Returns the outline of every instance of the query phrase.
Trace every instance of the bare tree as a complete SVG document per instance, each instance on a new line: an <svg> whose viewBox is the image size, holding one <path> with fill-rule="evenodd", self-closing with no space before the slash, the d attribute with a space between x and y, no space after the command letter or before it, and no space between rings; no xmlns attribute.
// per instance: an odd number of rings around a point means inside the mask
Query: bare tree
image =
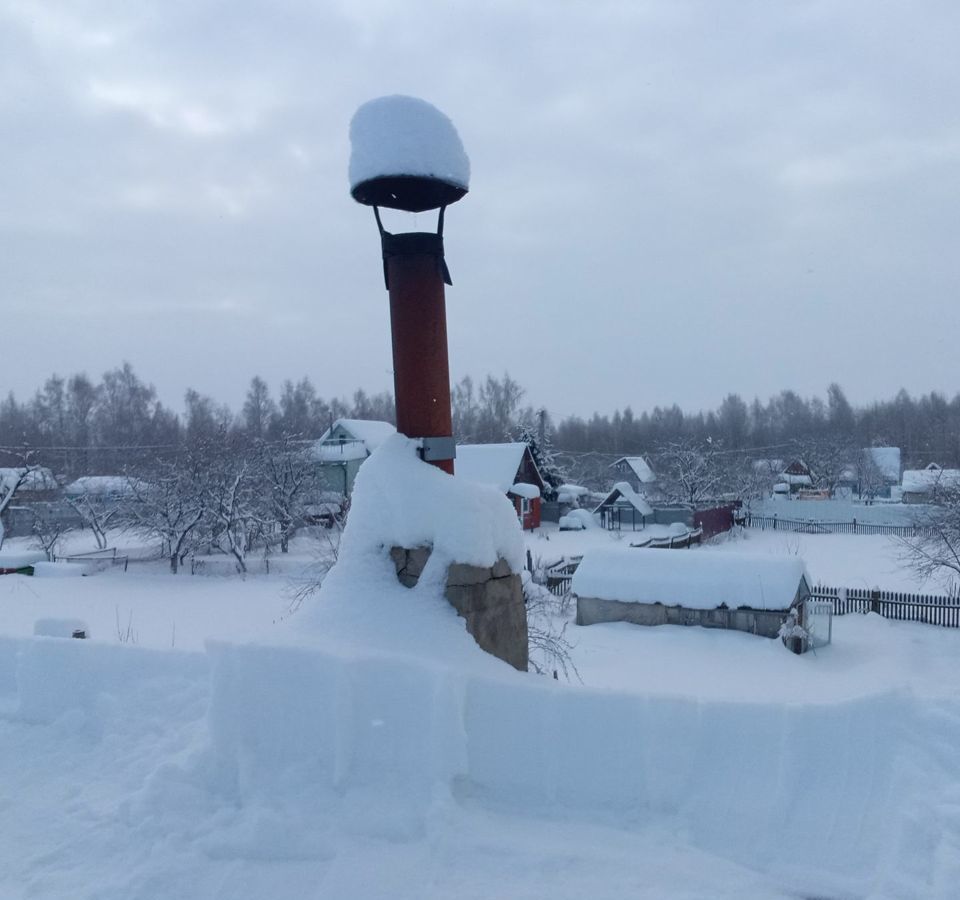
<svg viewBox="0 0 960 900"><path fill-rule="evenodd" d="M11 467L0 469L0 548L2 548L5 533L4 522L4 515L13 502L18 493L24 486L38 478L43 478L45 474L41 466L31 463L34 453L28 449L18 454L18 464Z"/></svg>
<svg viewBox="0 0 960 900"><path fill-rule="evenodd" d="M915 536L902 539L903 558L917 574L924 578L949 578L955 585L960 584L960 484L952 480L948 483L938 483L933 490L929 510L918 519Z"/></svg>
<svg viewBox="0 0 960 900"><path fill-rule="evenodd" d="M655 455L654 468L657 473L657 490L667 501L685 503L694 506L702 502L715 500L730 488L730 475L731 455L723 452L718 442L709 440L702 443L688 442L675 442L663 445Z"/></svg>
<svg viewBox="0 0 960 900"><path fill-rule="evenodd" d="M290 539L298 523L303 520L306 506L319 488L319 478L317 464L303 447L285 438L279 441L258 445L256 456L256 471L265 517L275 523L279 530L280 551L287 554Z"/></svg>
<svg viewBox="0 0 960 900"><path fill-rule="evenodd" d="M207 510L213 537L219 548L233 557L240 572L247 573L246 557L256 537L262 530L263 519L257 506L253 490L253 469L248 459L238 455L223 454L206 479Z"/></svg>
<svg viewBox="0 0 960 900"><path fill-rule="evenodd" d="M148 482L133 478L129 479L129 492L124 498L118 520L126 528L159 538L173 574L177 573L184 558L195 546L207 508L207 499L204 468L196 453L187 453L182 458L164 461Z"/></svg>
<svg viewBox="0 0 960 900"><path fill-rule="evenodd" d="M32 531L37 542L49 561L54 561L61 539L64 534L70 530L70 525L61 516L57 516L47 504L36 504L32 509L34 520Z"/></svg>

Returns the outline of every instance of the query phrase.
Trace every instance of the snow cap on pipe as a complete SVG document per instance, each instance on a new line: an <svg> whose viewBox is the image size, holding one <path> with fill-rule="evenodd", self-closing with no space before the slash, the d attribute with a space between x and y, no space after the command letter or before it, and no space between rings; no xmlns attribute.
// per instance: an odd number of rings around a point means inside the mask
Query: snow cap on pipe
<svg viewBox="0 0 960 900"><path fill-rule="evenodd" d="M391 95L370 100L358 108L350 124L351 155L349 166L349 178L352 195L359 203L416 212L420 212L448 205L462 198L469 189L470 164L457 131L448 117L435 107L421 99L400 95Z"/></svg>

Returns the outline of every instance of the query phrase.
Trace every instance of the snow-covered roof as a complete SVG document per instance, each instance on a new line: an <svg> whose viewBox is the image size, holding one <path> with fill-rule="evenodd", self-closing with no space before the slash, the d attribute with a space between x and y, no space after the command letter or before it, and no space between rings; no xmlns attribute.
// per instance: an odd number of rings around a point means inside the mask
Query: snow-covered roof
<svg viewBox="0 0 960 900"><path fill-rule="evenodd" d="M496 486L502 493L507 493L516 480L528 444L521 442L513 443L457 445L454 467L455 476L469 482Z"/></svg>
<svg viewBox="0 0 960 900"><path fill-rule="evenodd" d="M932 493L936 487L951 488L960 487L960 469L927 469L918 470L904 470L902 478L902 489L904 493Z"/></svg>
<svg viewBox="0 0 960 900"><path fill-rule="evenodd" d="M901 476L901 452L899 447L865 447L863 452L869 455L885 479L898 482Z"/></svg>
<svg viewBox="0 0 960 900"><path fill-rule="evenodd" d="M540 498L541 494L539 487L531 484L521 482L517 482L512 485L507 493L527 499L535 499Z"/></svg>
<svg viewBox="0 0 960 900"><path fill-rule="evenodd" d="M589 495L590 491L585 487L573 484L561 484L557 490L557 499L560 503L575 504L583 497Z"/></svg>
<svg viewBox="0 0 960 900"><path fill-rule="evenodd" d="M652 483L656 481L656 476L651 467L645 458L641 456L625 456L615 461L611 466L620 468L624 464L629 467L638 479L640 483Z"/></svg>
<svg viewBox="0 0 960 900"><path fill-rule="evenodd" d="M313 453L316 458L323 462L343 461L349 459L362 459L376 450L384 440L396 433L396 427L384 421L340 418L336 420L318 440L314 446ZM341 440L331 436L339 430L344 433L347 439Z"/></svg>
<svg viewBox="0 0 960 900"><path fill-rule="evenodd" d="M627 482L618 482L607 496L598 506L594 511L598 511L601 507L611 505L617 502L620 497L631 506L644 516L648 516L653 514L653 509L643 496L639 495Z"/></svg>
<svg viewBox="0 0 960 900"><path fill-rule="evenodd" d="M813 482L810 475L802 474L792 474L785 472L779 474L779 477L783 482L789 485L802 486L811 486Z"/></svg>
<svg viewBox="0 0 960 900"><path fill-rule="evenodd" d="M44 467L33 468L28 472L25 480L18 490L25 491L42 491L56 489L58 485L51 471ZM16 482L24 469L17 467L0 467L0 487L10 486Z"/></svg>
<svg viewBox="0 0 960 900"><path fill-rule="evenodd" d="M579 596L638 603L659 603L699 609L713 609L723 604L732 609L744 606L756 609L788 609L793 602L804 578L809 582L803 561L794 556L783 557L697 550L674 552L664 550L613 548L587 552L572 579L571 591Z"/></svg>
<svg viewBox="0 0 960 900"><path fill-rule="evenodd" d="M351 189L368 180L388 176L424 176L436 178L465 189L469 187L470 163L454 125L446 115L426 101L411 96L393 95L373 99L360 106L354 115L350 127L351 153L349 164L349 178Z"/></svg>
<svg viewBox="0 0 960 900"><path fill-rule="evenodd" d="M96 495L125 495L134 491L128 479L123 476L82 476L66 486L64 490L65 494L69 496Z"/></svg>

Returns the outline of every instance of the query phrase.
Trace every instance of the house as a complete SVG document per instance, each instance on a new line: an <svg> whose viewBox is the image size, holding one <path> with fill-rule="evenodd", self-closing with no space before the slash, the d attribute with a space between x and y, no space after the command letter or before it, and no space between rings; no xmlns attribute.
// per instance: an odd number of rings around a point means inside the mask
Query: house
<svg viewBox="0 0 960 900"><path fill-rule="evenodd" d="M802 607L810 593L810 580L802 560L797 558L700 551L685 553L667 553L653 550L617 548L588 551L573 576L571 590L577 601L577 625L588 625L603 622L624 621L642 625L680 624L742 631L767 637L776 637L790 614L802 619Z"/></svg>
<svg viewBox="0 0 960 900"><path fill-rule="evenodd" d="M522 442L497 444L459 445L456 449L456 457L454 465L455 477L471 482L495 487L510 498L514 505L523 530L533 530L541 525L541 496L546 486L527 444Z"/></svg>
<svg viewBox="0 0 960 900"><path fill-rule="evenodd" d="M642 456L620 457L609 466L621 476L620 481L627 483L636 493L642 493L644 485L653 484L656 480L656 475L646 458Z"/></svg>
<svg viewBox="0 0 960 900"><path fill-rule="evenodd" d="M793 461L780 472L777 476L778 483L774 486L774 493L779 494L785 494L794 495L813 486L814 474L802 460L797 459Z"/></svg>
<svg viewBox="0 0 960 900"><path fill-rule="evenodd" d="M357 473L364 460L386 439L397 432L392 424L383 421L351 419L342 418L335 421L313 446L312 455L320 464L321 476L327 488L346 497L350 496Z"/></svg>
<svg viewBox="0 0 960 900"><path fill-rule="evenodd" d="M960 490L960 469L945 469L935 463L930 463L926 468L918 470L904 470L902 477L902 502L911 504L931 502L938 489Z"/></svg>

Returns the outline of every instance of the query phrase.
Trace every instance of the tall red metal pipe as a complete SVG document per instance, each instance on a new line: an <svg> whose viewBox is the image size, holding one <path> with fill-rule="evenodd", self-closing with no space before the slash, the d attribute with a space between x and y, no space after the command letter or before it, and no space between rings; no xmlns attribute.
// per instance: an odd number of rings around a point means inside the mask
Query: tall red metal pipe
<svg viewBox="0 0 960 900"><path fill-rule="evenodd" d="M443 256L430 247L423 249L413 242L406 247L394 247L393 251L383 253L390 305L397 428L404 435L413 438L452 438L452 421L446 324ZM431 463L452 475L454 471L453 458L432 460L428 459ZM437 235L391 235L395 242L399 239L420 237L437 239Z"/></svg>

